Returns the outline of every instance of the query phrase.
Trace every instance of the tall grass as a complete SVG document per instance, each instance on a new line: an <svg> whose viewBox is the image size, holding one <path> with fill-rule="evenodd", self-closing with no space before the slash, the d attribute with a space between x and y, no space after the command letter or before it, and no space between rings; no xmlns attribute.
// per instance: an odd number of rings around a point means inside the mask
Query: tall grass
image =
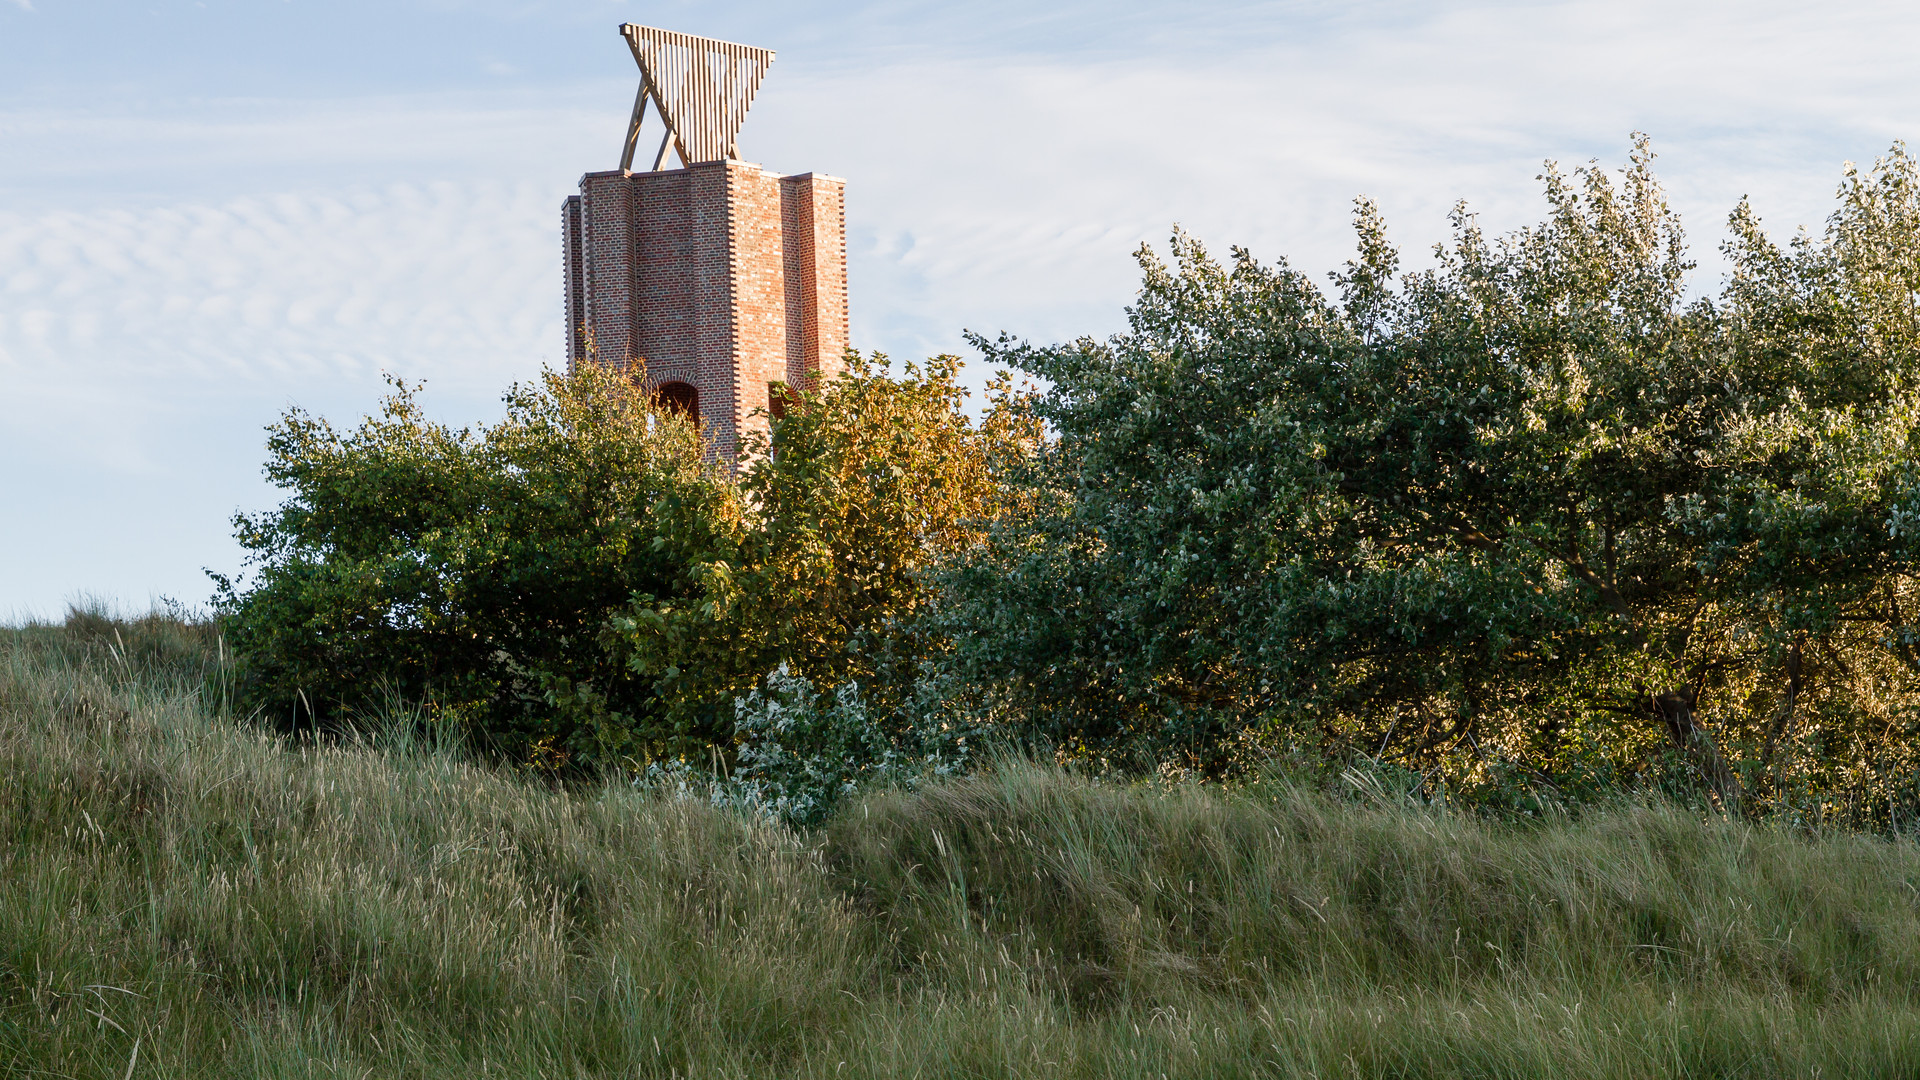
<svg viewBox="0 0 1920 1080"><path fill-rule="evenodd" d="M466 759L404 716L356 741L318 744L271 735L223 715L221 647L212 627L81 615L65 625L0 630L0 1075L85 1077L888 1076L1908 1076L1920 1071L1920 853L1910 843L1849 835L1802 836L1626 804L1574 820L1508 825L1406 805L1349 803L1277 783L1240 790L1124 788L1017 763L964 781L864 798L809 835L618 784L571 791Z"/></svg>

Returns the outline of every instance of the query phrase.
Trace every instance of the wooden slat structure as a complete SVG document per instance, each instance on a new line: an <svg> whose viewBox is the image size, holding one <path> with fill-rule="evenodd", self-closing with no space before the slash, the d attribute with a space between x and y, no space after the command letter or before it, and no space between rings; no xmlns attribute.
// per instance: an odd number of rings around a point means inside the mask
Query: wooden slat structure
<svg viewBox="0 0 1920 1080"><path fill-rule="evenodd" d="M651 168L656 171L664 167L670 147L685 165L740 158L737 133L775 55L771 50L625 23L620 28L643 74L622 153L621 170L631 170L648 101L652 101L666 129Z"/></svg>

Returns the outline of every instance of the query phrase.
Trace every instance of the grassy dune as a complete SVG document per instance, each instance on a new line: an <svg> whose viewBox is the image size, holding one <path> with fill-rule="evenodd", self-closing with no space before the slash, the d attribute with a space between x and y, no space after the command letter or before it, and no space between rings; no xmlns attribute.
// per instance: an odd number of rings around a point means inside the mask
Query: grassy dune
<svg viewBox="0 0 1920 1080"><path fill-rule="evenodd" d="M857 803L811 836L617 785L563 792L430 744L402 725L358 744L314 746L265 735L221 716L219 647L208 630L159 619L116 624L94 619L0 632L0 1075L25 1077L954 1076L1910 1076L1920 1073L1920 849L1867 836L1806 837L1635 806L1537 825L1502 825L1420 808L1347 803L1291 788L1159 791L1092 783L1033 766Z"/></svg>

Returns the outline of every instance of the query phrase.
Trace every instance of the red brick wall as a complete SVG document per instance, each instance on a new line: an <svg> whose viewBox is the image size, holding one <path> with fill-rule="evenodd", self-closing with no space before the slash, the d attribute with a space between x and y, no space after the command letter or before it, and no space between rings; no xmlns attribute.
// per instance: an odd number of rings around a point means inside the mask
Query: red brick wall
<svg viewBox="0 0 1920 1080"><path fill-rule="evenodd" d="M697 349L694 336L699 314L695 306L694 234L690 224L692 185L686 170L635 175L631 179L634 248L632 296L636 320L627 356L645 359L650 378L656 382L681 381L697 385Z"/></svg>
<svg viewBox="0 0 1920 1080"><path fill-rule="evenodd" d="M589 172L563 210L570 363L592 361L622 368L643 360L651 382L686 381L697 388L702 422L716 456L732 460L747 429L766 430L769 383L805 384L839 371L848 333L844 227L844 181L812 173L783 178L748 163L725 161L649 173Z"/></svg>
<svg viewBox="0 0 1920 1080"><path fill-rule="evenodd" d="M623 364L631 354L632 255L630 187L622 173L590 173L582 178L579 209L581 258L581 290L584 296L584 310L576 315L570 312L569 323L584 327L587 347L597 362Z"/></svg>

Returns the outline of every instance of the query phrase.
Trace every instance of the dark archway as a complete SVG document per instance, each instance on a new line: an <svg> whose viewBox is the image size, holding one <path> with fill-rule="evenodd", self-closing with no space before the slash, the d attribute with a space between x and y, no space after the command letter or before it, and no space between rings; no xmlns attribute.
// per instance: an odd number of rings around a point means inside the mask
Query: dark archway
<svg viewBox="0 0 1920 1080"><path fill-rule="evenodd" d="M697 389L690 384L678 381L662 383L655 390L655 402L665 411L688 418L697 424L700 418Z"/></svg>

